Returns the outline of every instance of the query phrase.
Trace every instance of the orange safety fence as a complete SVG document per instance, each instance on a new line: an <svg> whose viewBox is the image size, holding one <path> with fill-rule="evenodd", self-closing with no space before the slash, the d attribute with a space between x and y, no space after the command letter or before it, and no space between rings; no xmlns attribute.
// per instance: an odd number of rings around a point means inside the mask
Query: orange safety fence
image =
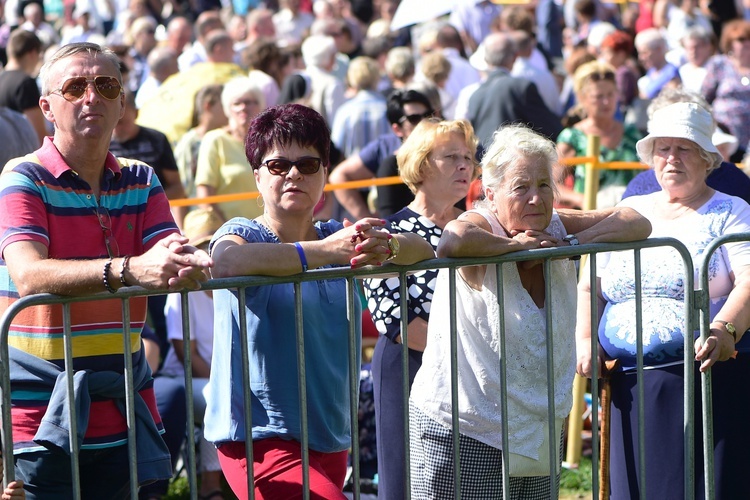
<svg viewBox="0 0 750 500"><path fill-rule="evenodd" d="M202 198L189 198L170 200L170 205L174 207L191 206L202 204L210 204L251 199L256 199L259 195L258 191L223 195L218 195ZM560 163L567 166L589 163L593 164L595 169L647 169L649 167L639 162L600 162L594 157L574 157L568 158L560 159ZM326 184L324 191L330 191L342 189L359 189L368 188L374 186L381 186L399 184L403 183L402 179L398 176L375 178L336 184Z"/></svg>

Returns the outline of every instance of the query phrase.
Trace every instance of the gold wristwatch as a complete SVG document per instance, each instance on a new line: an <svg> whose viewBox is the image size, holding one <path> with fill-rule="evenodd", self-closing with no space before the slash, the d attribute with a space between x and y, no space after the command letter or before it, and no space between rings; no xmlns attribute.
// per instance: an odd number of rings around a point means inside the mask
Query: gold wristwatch
<svg viewBox="0 0 750 500"><path fill-rule="evenodd" d="M400 250L400 245L398 241L394 236L388 239L387 245L390 251L390 255L384 260L389 261L395 258L398 254Z"/></svg>
<svg viewBox="0 0 750 500"><path fill-rule="evenodd" d="M715 319L714 322L723 324L729 334L732 336L735 343L737 342L736 333L736 329L733 323L722 320Z"/></svg>

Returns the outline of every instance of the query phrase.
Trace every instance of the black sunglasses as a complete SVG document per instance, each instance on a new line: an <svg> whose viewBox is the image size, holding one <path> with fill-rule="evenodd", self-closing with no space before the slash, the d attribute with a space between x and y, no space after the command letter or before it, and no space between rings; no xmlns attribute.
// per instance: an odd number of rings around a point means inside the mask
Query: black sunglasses
<svg viewBox="0 0 750 500"><path fill-rule="evenodd" d="M304 175L309 175L317 173L321 166L321 159L316 157L302 157L295 161L291 161L287 159L280 158L270 159L261 163L261 166L266 166L271 174L280 176L285 175L291 170L292 166L296 167L299 172Z"/></svg>
<svg viewBox="0 0 750 500"><path fill-rule="evenodd" d="M590 74L588 78L594 82L603 81L615 81L616 77L615 73L611 71L605 71L600 73L598 72Z"/></svg>
<svg viewBox="0 0 750 500"><path fill-rule="evenodd" d="M50 94L57 93L61 95L64 99L70 102L75 102L81 99L86 92L89 83L93 83L96 90L100 96L108 100L116 100L122 92L122 87L117 78L109 76L99 76L89 77L82 76L70 78L64 82L61 88L50 92Z"/></svg>
<svg viewBox="0 0 750 500"><path fill-rule="evenodd" d="M432 110L426 112L421 114L417 114L405 115L399 119L399 124L402 125L406 121L413 125L418 125L423 119L432 117L434 113Z"/></svg>

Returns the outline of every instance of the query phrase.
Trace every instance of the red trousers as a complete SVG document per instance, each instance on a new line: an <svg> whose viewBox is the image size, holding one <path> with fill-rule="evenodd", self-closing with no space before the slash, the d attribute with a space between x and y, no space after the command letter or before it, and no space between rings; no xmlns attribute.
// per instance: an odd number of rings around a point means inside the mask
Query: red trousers
<svg viewBox="0 0 750 500"><path fill-rule="evenodd" d="M259 500L295 499L302 498L302 467L301 446L299 442L274 438L253 441L255 498ZM345 498L342 492L347 468L347 451L324 453L308 450L310 499L328 500ZM229 485L240 500L248 499L248 473L245 442L230 442L222 444L218 447L218 456L222 470Z"/></svg>

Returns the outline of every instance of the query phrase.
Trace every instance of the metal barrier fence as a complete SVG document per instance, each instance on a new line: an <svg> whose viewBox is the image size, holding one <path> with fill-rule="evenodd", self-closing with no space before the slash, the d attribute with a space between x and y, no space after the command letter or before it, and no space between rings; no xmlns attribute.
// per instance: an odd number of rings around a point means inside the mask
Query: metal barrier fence
<svg viewBox="0 0 750 500"><path fill-rule="evenodd" d="M634 276L641 277L640 254L643 249L666 246L674 248L682 258L685 271L685 290L694 290L693 263L687 248L677 240L669 238L655 238L633 243L584 245L573 247L529 250L492 258L436 259L409 266L389 266L382 268L316 270L288 277L240 277L208 281L202 288L209 290L228 289L241 291L244 287L294 283L298 350L300 419L303 471L303 497L309 499L306 374L302 310L301 286L303 282L339 278L347 279L347 301L349 318L355 314L354 300L359 300L355 280L372 276L394 275L400 277L401 321L403 359L408 359L406 274L422 270L446 268L450 270L451 302L451 368L455 486L455 498L460 499L460 460L458 452L458 424L456 346L456 269L464 266L511 263L543 259L545 274L549 276L551 260L590 253L592 332L596 331L596 257L598 253L616 251L634 251ZM122 300L128 437L132 498L137 498L137 484L133 389L133 372L130 342L130 298L160 293L133 287L119 290L115 295L103 294L87 297L63 297L46 294L25 297L15 302L5 313L0 322L0 402L2 414L2 446L5 469L4 486L14 480L11 405L12 390L10 384L8 338L12 320L22 309L36 305L61 304L63 309L65 358L68 395L73 398L72 348L70 305L76 302L118 299ZM686 335L684 347L685 406L684 410L685 476L686 498L693 498L694 429L693 412L693 339ZM349 385L351 406L352 436L351 453L352 457L354 498L360 498L360 481L357 409L359 372L355 323L349 321ZM694 325L699 324L702 337L708 333L708 257L701 270L701 288L685 295L685 332L695 331ZM713 499L713 453L705 452L712 449L710 371L703 376L703 415L706 498ZM553 360L551 320L554 314L571 314L570 311L553 311L551 307L551 282L545 281L546 311L548 424L555 421ZM646 463L642 384L639 384L639 447L641 482L641 498L645 498ZM500 357L498 361L502 380L501 417L507 422L507 400L504 323L501 319ZM247 349L242 349L243 383L245 389L245 427L252 429L249 392L250 380ZM190 366L188 292L182 292L182 310L185 365ZM192 436L192 424L194 420L191 370L185 369L185 387L187 395L188 436ZM593 373L591 382L593 399L592 406L596 409L599 384L597 370L597 335L592 334ZM638 366L637 371L639 383L643 374L643 350L641 309L636 310ZM192 499L197 498L195 449L188 445L188 477ZM550 472L557 469L559 438L552 423L549 427ZM593 470L597 471L599 462L598 416L595 410L592 415ZM71 449L74 498L80 498L78 451ZM720 238L709 247L707 257L725 242L750 241L750 233ZM238 293L242 343L247 346L245 314L245 294ZM404 411L407 484L410 484L408 403ZM502 284L503 266L497 265L497 273L499 316L503 318L504 304ZM507 426L502 426L503 464L509 463ZM409 372L405 362L402 369L404 397L408 398ZM76 434L75 405L70 405L71 436ZM555 474L550 476L551 497L558 497ZM254 478L252 472L248 476L249 497L254 499ZM599 490L598 478L595 472L592 480L595 499ZM641 303L641 282L636 280L636 302ZM503 482L508 485L509 470L503 466ZM252 446L247 446L247 461L252 464Z"/></svg>

